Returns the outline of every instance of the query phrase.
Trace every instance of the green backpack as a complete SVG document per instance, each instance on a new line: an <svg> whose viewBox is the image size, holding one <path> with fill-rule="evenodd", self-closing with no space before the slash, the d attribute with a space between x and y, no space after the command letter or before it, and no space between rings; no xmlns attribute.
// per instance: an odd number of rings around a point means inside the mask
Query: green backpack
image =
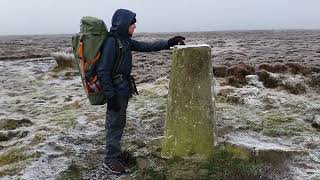
<svg viewBox="0 0 320 180"><path fill-rule="evenodd" d="M72 42L73 52L75 57L75 61L78 66L78 68L84 88L90 103L93 105L102 105L106 103L107 99L103 92L102 86L97 76L96 69L96 64L100 61L101 55L100 51L105 40L108 36L108 31L104 21L90 16L86 16L81 19L80 32L72 37ZM123 51L123 48L120 40L117 40L118 52L118 57L116 63L115 63L117 67L112 67L118 69L121 64Z"/></svg>

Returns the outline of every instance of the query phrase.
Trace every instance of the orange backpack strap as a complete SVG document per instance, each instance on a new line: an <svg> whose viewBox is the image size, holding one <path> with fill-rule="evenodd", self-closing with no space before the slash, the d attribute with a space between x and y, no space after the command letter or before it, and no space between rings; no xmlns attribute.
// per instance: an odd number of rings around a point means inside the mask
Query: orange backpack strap
<svg viewBox="0 0 320 180"><path fill-rule="evenodd" d="M85 59L84 50L84 44L81 37L78 51L79 55L80 63L81 63L81 67L82 71L81 70L82 78L83 83L84 81L84 86L87 93L90 92L91 86L93 84L97 81L97 76L95 76L93 80L91 82L87 82L86 77L86 69L89 64L95 64L99 60L101 56L100 51L93 60L89 60Z"/></svg>
<svg viewBox="0 0 320 180"><path fill-rule="evenodd" d="M100 52L98 52L98 53L94 59L92 60L86 60L84 54L84 44L82 40L80 40L80 45L78 50L79 54L79 58L84 61L88 62L90 64L94 64L99 60L101 56Z"/></svg>
<svg viewBox="0 0 320 180"><path fill-rule="evenodd" d="M80 40L80 43L78 51L79 53L79 58L82 60L84 60L84 49L83 45L84 47L83 42L84 41Z"/></svg>

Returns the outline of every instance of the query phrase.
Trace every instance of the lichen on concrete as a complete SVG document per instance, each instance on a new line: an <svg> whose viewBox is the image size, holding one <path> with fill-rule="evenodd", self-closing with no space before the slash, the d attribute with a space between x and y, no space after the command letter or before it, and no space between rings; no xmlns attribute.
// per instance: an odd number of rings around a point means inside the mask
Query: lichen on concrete
<svg viewBox="0 0 320 180"><path fill-rule="evenodd" d="M216 134L214 129L215 125L213 104L212 97L212 76L211 51L209 47L205 46L203 47L192 47L180 49L178 48L174 50L174 55L169 87L168 103L165 130L165 136L162 148L162 156L165 157L171 158L175 156L185 157L197 155L201 158L208 158L213 153L213 149Z"/></svg>

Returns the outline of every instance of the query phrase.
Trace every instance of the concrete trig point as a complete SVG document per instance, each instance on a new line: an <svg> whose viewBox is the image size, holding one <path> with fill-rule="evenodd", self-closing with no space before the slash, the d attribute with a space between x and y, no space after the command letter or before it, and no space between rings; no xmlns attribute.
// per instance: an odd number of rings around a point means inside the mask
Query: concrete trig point
<svg viewBox="0 0 320 180"><path fill-rule="evenodd" d="M176 46L173 51L174 51L170 78L167 113L165 127L164 138L162 144L162 151L161 156L164 158L180 157L185 158L197 156L200 159L206 159L212 155L216 141L216 131L214 107L212 96L212 81L213 77L212 72L211 49L209 45L193 45L191 46Z"/></svg>

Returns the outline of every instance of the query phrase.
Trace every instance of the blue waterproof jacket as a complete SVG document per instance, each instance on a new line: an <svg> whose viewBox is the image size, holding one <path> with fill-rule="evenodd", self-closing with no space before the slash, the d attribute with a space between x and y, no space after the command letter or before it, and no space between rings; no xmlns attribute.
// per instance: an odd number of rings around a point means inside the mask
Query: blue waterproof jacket
<svg viewBox="0 0 320 180"><path fill-rule="evenodd" d="M102 54L101 59L98 65L96 70L104 91L104 92L108 99L116 95L120 95L125 96L132 97L132 93L131 87L128 81L126 80L118 84L113 83L112 73L113 67L116 61L118 48L116 44L116 38L122 42L123 48L123 60L121 65L120 65L118 73L122 74L126 77L130 76L132 69L132 55L131 51L147 52L158 51L166 49L169 49L168 40L162 40L150 43L144 42L140 42L132 39L128 33L128 29L136 15L136 14L128 10L122 9L118 9L115 13L112 18L112 26L109 33L110 36L106 39L102 48Z"/></svg>

